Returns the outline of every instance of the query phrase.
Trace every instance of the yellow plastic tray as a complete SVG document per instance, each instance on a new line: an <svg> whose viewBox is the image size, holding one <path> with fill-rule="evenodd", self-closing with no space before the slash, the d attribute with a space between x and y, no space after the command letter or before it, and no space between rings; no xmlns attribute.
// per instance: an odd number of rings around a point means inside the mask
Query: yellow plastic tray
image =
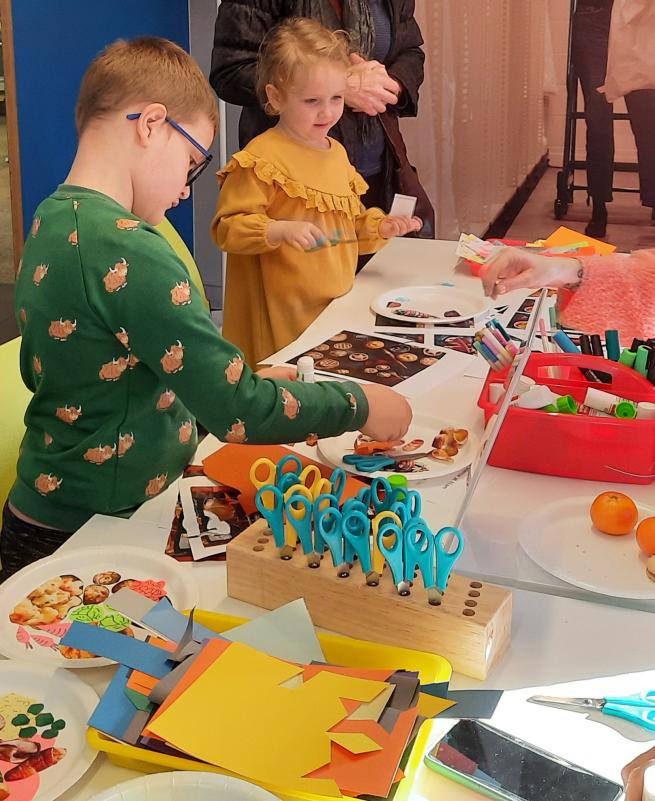
<svg viewBox="0 0 655 801"><path fill-rule="evenodd" d="M339 665L366 668L388 668L418 671L421 683L449 681L451 674L451 666L444 658L434 654L354 639L332 634L317 634L327 661ZM211 771L231 775L237 774L198 761L162 754L118 742L89 727L86 737L93 748L106 753L111 762L126 768L147 773L175 770ZM416 773L427 750L430 726L423 726L416 738L404 769L405 777L398 785L393 797L394 801L406 801L410 794ZM194 616L195 621L217 632L221 632L245 623L249 619L209 612L197 611ZM327 796L291 791L275 786L261 785L284 801L329 801ZM342 796L348 800L352 796Z"/></svg>

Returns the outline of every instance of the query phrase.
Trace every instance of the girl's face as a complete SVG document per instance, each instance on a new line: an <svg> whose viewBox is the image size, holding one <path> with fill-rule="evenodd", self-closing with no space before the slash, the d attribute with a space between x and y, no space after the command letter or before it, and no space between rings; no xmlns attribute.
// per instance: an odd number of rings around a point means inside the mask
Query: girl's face
<svg viewBox="0 0 655 801"><path fill-rule="evenodd" d="M329 131L338 121L343 114L346 85L346 66L329 62L324 62L319 65L312 66L301 75L287 91L282 92L270 83L266 88L269 101L279 114L281 127L296 140L315 148L324 148L328 146L326 138Z"/></svg>

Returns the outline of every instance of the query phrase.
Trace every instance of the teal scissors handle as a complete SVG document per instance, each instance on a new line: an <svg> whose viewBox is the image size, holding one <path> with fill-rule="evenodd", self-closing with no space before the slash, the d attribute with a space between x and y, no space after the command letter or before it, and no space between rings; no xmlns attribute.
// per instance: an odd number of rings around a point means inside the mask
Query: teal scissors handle
<svg viewBox="0 0 655 801"><path fill-rule="evenodd" d="M277 485L283 495L293 486L301 483L298 473L289 471L278 476Z"/></svg>
<svg viewBox="0 0 655 801"><path fill-rule="evenodd" d="M267 522L272 532L276 547L281 548L285 545L284 532L284 505L282 492L275 485L265 485L259 488L255 496L255 503L259 511ZM273 497L273 507L270 509L266 507L263 496L267 493L271 493Z"/></svg>
<svg viewBox="0 0 655 801"><path fill-rule="evenodd" d="M356 500L360 502L369 510L371 505L371 491L370 487L364 487L358 491L356 496Z"/></svg>
<svg viewBox="0 0 655 801"><path fill-rule="evenodd" d="M344 463L353 467L358 471L362 473L372 473L395 464L394 460L382 456L374 455L346 454L341 458Z"/></svg>
<svg viewBox="0 0 655 801"><path fill-rule="evenodd" d="M649 707L655 709L655 690L618 697L614 697L606 696L604 699L606 703L616 704L624 706Z"/></svg>
<svg viewBox="0 0 655 801"><path fill-rule="evenodd" d="M370 496L373 509L375 515L383 511L391 510L394 502L398 499L398 491L391 487L386 478L378 477L373 479L370 490Z"/></svg>
<svg viewBox="0 0 655 801"><path fill-rule="evenodd" d="M370 535L371 523L366 512L358 508L351 508L356 504L360 506L356 500L348 511L344 510L342 522L342 531L346 546L346 550L358 556L362 570L366 574L372 571L372 564L370 542Z"/></svg>
<svg viewBox="0 0 655 801"><path fill-rule="evenodd" d="M301 545L304 554L308 555L314 552L312 533L312 512L313 502L309 500L306 496L296 493L287 499L285 506L286 517L288 522L293 528L297 535Z"/></svg>
<svg viewBox="0 0 655 801"><path fill-rule="evenodd" d="M345 471L341 468L338 467L333 470L329 480L332 486L332 493L337 499L340 502L344 492L347 478Z"/></svg>
<svg viewBox="0 0 655 801"><path fill-rule="evenodd" d="M445 593L446 587L449 577L454 565L462 553L464 542L461 532L455 527L448 526L441 529L435 536L436 560L436 580L437 587L442 594ZM456 545L453 549L453 539L456 539Z"/></svg>
<svg viewBox="0 0 655 801"><path fill-rule="evenodd" d="M404 496L401 500L396 501L404 504L406 511L408 520L420 518L422 507L421 497L420 493L415 490L404 489L401 493L395 490L396 496Z"/></svg>
<svg viewBox="0 0 655 801"><path fill-rule="evenodd" d="M406 581L412 581L416 567L420 570L425 588L428 589L436 586L435 567L435 539L426 522L420 517L409 522L405 528L405 570L404 577Z"/></svg>
<svg viewBox="0 0 655 801"><path fill-rule="evenodd" d="M391 571L393 580L400 595L409 595L409 591L404 580L404 538L402 529L395 524L390 522L378 531L377 538L377 545L380 551ZM389 535L394 535L392 544L387 544L389 540Z"/></svg>
<svg viewBox="0 0 655 801"><path fill-rule="evenodd" d="M303 469L303 465L300 459L295 454L287 454L278 461L276 467L276 485L279 487L281 479L288 473L293 473L299 476ZM291 470L284 470L288 465L292 465Z"/></svg>
<svg viewBox="0 0 655 801"><path fill-rule="evenodd" d="M348 498L344 503L342 507L342 512L344 519L352 512L358 511L368 519L369 506L359 499L359 493L357 498ZM345 561L352 564L356 553L351 542L346 537L345 542Z"/></svg>
<svg viewBox="0 0 655 801"><path fill-rule="evenodd" d="M323 541L327 544L331 554L334 566L339 572L339 577L344 577L350 575L345 565L344 544L344 540L342 530L342 514L339 508L330 506L319 511L318 516L315 520L319 533Z"/></svg>
<svg viewBox="0 0 655 801"><path fill-rule="evenodd" d="M320 494L314 501L313 508L314 532L314 546L317 553L322 554L325 549L326 543L320 532L319 521L319 516L324 509L331 507L338 509L339 505L336 496L329 493Z"/></svg>
<svg viewBox="0 0 655 801"><path fill-rule="evenodd" d="M606 701L601 711L605 714L622 718L651 731L655 731L655 706L639 706L631 704L617 703Z"/></svg>

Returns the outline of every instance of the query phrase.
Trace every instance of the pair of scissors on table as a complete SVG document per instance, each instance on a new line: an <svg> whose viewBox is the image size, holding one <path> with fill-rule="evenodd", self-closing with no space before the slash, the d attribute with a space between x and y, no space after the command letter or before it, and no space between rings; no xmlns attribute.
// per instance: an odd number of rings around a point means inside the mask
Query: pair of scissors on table
<svg viewBox="0 0 655 801"><path fill-rule="evenodd" d="M404 578L407 583L412 581L418 567L431 605L440 605L445 592L450 574L463 549L463 538L458 529L448 526L442 528L434 534L423 519L419 517L408 522L404 529Z"/></svg>
<svg viewBox="0 0 655 801"><path fill-rule="evenodd" d="M540 696L540 695L530 697L528 701L544 705L569 706L590 711L597 710L605 714L622 718L650 731L655 731L655 690L621 697L580 698Z"/></svg>
<svg viewBox="0 0 655 801"><path fill-rule="evenodd" d="M383 453L359 454L357 453L347 454L342 457L343 463L351 466L361 473L372 473L386 468L395 466L398 462L410 461L431 456L432 451L419 453L389 456Z"/></svg>

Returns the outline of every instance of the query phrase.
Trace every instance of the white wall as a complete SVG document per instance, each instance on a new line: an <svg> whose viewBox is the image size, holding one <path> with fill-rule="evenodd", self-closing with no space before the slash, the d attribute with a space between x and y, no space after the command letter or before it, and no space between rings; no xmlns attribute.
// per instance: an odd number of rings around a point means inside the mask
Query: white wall
<svg viewBox="0 0 655 801"><path fill-rule="evenodd" d="M564 140L566 101L566 82L568 35L571 4L571 0L548 0L548 8L550 15L556 76L556 94L546 96L546 131L551 165L561 166ZM615 126L615 161L620 162L637 162L636 149L628 121L616 121ZM578 124L577 147L577 158L585 159L585 124L582 120ZM615 112L625 112L625 105L622 99L615 104ZM581 93L577 104L579 109L583 111L583 103Z"/></svg>

